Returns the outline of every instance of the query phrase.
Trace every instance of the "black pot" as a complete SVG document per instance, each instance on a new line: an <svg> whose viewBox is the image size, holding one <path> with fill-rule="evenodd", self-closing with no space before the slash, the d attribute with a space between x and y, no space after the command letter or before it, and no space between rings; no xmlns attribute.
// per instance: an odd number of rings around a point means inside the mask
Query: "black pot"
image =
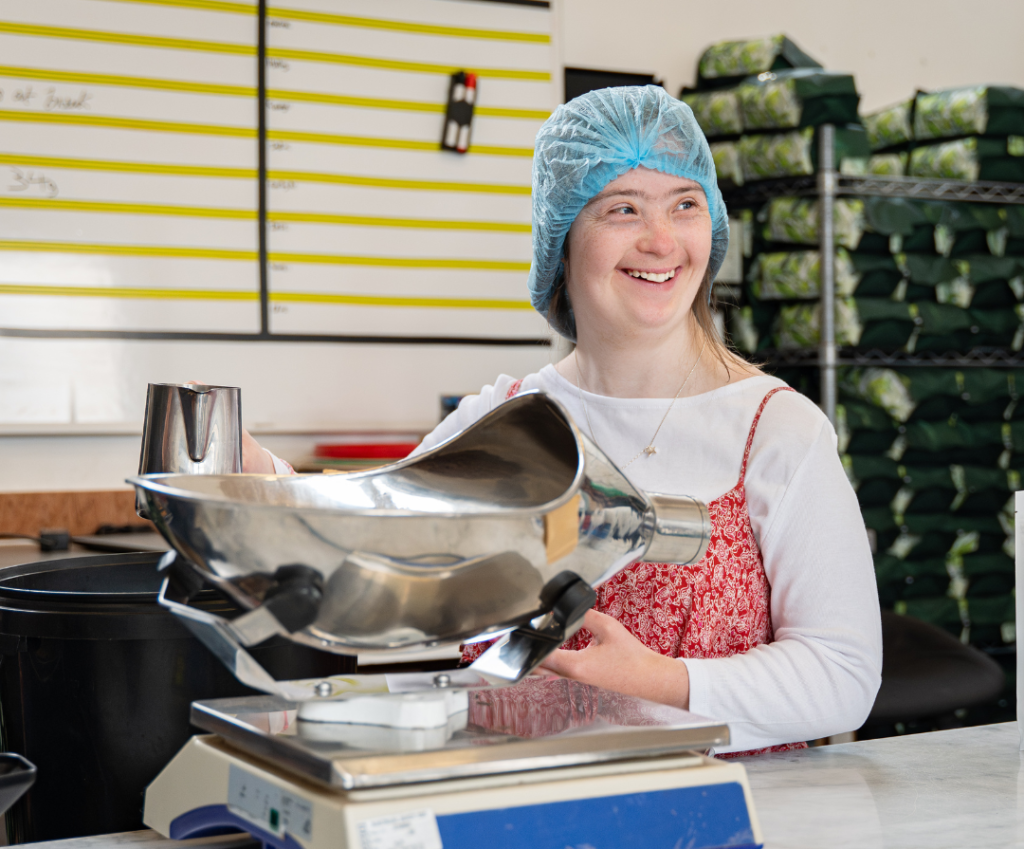
<svg viewBox="0 0 1024 849"><path fill-rule="evenodd" d="M218 660L169 613L155 603L162 578L155 569L161 553L134 553L82 557L15 566L0 571L0 708L0 750L20 753L37 765L38 776L33 788L7 813L8 841L22 843L141 829L144 789L190 737L189 706L193 700L256 694L238 682ZM325 677L354 671L356 659L320 652L275 637L251 651L256 660L278 679ZM211 590L204 590L191 604L230 617L240 611Z"/></svg>

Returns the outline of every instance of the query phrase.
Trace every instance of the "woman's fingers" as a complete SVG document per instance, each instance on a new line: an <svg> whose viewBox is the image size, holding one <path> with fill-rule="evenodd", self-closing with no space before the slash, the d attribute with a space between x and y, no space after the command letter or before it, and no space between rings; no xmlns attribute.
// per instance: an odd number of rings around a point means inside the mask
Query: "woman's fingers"
<svg viewBox="0 0 1024 849"><path fill-rule="evenodd" d="M242 459L243 473L252 474L275 474L274 462L268 452L262 448L247 430L243 429L242 434Z"/></svg>

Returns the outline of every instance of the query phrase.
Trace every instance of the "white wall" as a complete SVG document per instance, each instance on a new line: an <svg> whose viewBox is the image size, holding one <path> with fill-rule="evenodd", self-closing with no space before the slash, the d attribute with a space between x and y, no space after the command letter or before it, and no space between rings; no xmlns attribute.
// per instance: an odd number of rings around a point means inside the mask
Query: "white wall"
<svg viewBox="0 0 1024 849"><path fill-rule="evenodd" d="M862 99L862 111L873 111L911 95L917 87L925 89L984 83L1001 83L1024 86L1024 3L1019 0L989 0L979 3L965 3L960 0L861 0L852 3L833 0L719 0L715 2L668 0L563 0L563 59L568 66L651 73L661 75L670 93L677 94L681 85L695 82L697 60L707 45L716 41L745 39L784 33L829 69L854 72Z"/></svg>
<svg viewBox="0 0 1024 849"><path fill-rule="evenodd" d="M0 487L3 492L119 488L126 476L137 472L146 383L197 380L242 387L243 422L265 445L288 459L309 456L318 437L341 430L427 432L440 416L440 396L473 393L502 373L523 376L550 362L554 349L536 346L510 347L435 345L428 346L261 343L213 343L16 339L0 337L0 421Z"/></svg>

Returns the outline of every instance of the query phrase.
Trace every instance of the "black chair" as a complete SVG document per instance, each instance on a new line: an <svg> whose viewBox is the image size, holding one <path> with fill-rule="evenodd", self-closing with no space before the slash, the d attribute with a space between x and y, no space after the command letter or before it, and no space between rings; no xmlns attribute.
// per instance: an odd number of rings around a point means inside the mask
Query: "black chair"
<svg viewBox="0 0 1024 849"><path fill-rule="evenodd" d="M978 649L964 644L944 630L909 616L882 611L883 658L881 687L865 727L924 719L991 702L1003 692L1006 677L1000 665Z"/></svg>

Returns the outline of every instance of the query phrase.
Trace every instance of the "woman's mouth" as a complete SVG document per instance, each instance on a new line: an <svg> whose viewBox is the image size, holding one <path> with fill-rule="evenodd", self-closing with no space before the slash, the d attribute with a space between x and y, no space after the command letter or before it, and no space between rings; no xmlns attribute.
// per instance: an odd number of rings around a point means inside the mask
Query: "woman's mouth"
<svg viewBox="0 0 1024 849"><path fill-rule="evenodd" d="M625 273L635 278L646 280L651 282L662 283L672 279L676 275L677 269L673 269L663 272L643 271L635 269L624 269Z"/></svg>

